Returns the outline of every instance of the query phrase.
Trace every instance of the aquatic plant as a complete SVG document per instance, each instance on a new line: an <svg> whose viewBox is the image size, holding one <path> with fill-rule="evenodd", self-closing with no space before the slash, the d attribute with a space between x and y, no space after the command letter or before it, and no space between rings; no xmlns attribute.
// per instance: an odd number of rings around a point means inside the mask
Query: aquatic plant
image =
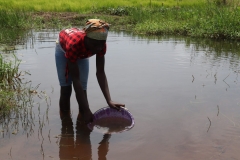
<svg viewBox="0 0 240 160"><path fill-rule="evenodd" d="M17 134L19 127L22 127L27 134L31 134L33 132L34 120L35 115L32 110L34 106L38 105L38 109L40 113L40 105L39 100L43 99L42 100L46 102L47 106L45 117L47 118L48 116L49 98L44 91L38 91L39 85L32 87L31 85L31 81L27 81L23 79L24 75L29 74L28 72L24 71L19 71L19 67L20 61L14 55L9 58L4 57L0 53L0 128L0 132L8 133L13 130L14 130L11 134ZM36 103L33 101L37 99L39 101ZM40 129L43 127L41 125Z"/></svg>
<svg viewBox="0 0 240 160"><path fill-rule="evenodd" d="M13 108L14 108L19 105L17 99L22 99L21 96L24 95L23 92L24 91L22 87L21 76L21 72L18 71L19 61L17 61L16 57L14 57L15 59L14 61L10 60L8 61L3 59L5 58L0 53L0 93L1 91L0 98L0 116L1 114L2 113L7 112Z"/></svg>

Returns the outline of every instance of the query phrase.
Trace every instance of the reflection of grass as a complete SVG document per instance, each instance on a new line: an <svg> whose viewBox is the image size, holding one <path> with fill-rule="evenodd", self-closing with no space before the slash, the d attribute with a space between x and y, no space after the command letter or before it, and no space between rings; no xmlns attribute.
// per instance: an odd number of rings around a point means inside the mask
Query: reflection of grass
<svg viewBox="0 0 240 160"><path fill-rule="evenodd" d="M11 46L16 44L19 42L17 41L21 39L25 36L26 32L25 30L16 28L6 28L2 27L0 31L0 43L3 44L7 45L11 45ZM0 45L0 50L9 50L5 48L4 48L1 46Z"/></svg>

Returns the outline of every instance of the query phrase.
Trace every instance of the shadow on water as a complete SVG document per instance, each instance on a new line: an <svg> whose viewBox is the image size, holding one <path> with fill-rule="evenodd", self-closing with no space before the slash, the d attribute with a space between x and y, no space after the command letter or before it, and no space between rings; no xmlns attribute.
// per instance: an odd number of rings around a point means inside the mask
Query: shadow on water
<svg viewBox="0 0 240 160"><path fill-rule="evenodd" d="M15 50L0 50L4 56L14 52L22 61L19 69L29 71L30 75L26 75L26 79L31 80L34 86L38 86L42 94L49 96L48 102L43 98L34 98L34 106L31 111L32 117L25 117L22 125L17 118L10 125L6 123L12 130L6 134L2 133L0 148L1 157L5 159L59 159L158 159L169 159L173 160L194 159L198 160L207 159L215 159L222 160L239 157L239 140L240 124L239 107L240 103L238 94L240 86L238 81L240 48L239 42L227 41L216 41L212 40L182 37L143 37L124 32L110 32L108 40L108 51L106 55L106 70L110 86L111 95L116 99L125 103L136 121L136 126L129 131L114 135L97 133L88 129L82 122L78 115L77 104L73 95L71 101L71 116L60 117L58 108L59 94L59 87L56 74L54 54L55 41L58 35L58 31L50 30L44 30L40 32L30 31L20 44L14 46ZM93 56L90 60L90 70L88 91L89 103L93 112L106 106L95 77L95 60ZM24 124L28 129L24 130ZM16 127L18 132L14 133ZM0 130L5 127L1 126Z"/></svg>

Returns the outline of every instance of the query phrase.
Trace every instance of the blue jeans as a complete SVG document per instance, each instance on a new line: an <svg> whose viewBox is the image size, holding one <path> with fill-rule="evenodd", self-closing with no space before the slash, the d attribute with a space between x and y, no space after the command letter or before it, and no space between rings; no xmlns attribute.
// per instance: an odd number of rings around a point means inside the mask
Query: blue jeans
<svg viewBox="0 0 240 160"><path fill-rule="evenodd" d="M57 71L59 82L60 86L70 86L72 83L72 79L70 74L68 75L68 79L66 83L65 71L66 72L67 59L65 56L65 52L62 48L58 40L56 41L55 54L55 59ZM78 59L77 61L80 74L80 79L83 90L87 90L87 86L89 70L89 59L87 58L85 59Z"/></svg>

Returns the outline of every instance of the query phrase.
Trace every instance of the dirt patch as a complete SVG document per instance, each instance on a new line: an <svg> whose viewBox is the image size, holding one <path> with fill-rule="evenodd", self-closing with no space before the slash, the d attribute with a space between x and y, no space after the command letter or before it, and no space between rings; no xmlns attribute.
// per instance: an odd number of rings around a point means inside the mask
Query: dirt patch
<svg viewBox="0 0 240 160"><path fill-rule="evenodd" d="M38 17L42 17L44 20L49 21L53 19L67 20L71 21L69 20L75 20L77 18L84 19L91 15L80 14L72 12L36 12L32 14L34 18L35 16L35 18Z"/></svg>
<svg viewBox="0 0 240 160"><path fill-rule="evenodd" d="M106 21L111 24L111 29L116 30L129 30L129 26L133 25L131 21L129 23L129 18L128 20L127 16L120 16L104 14L96 14L98 13L92 14L83 14L71 12L35 12L31 15L36 23L37 20L39 26L46 28L53 28L53 27L58 25L63 26L70 26L68 25L77 26L84 26L87 19L93 18L97 18L102 19Z"/></svg>

